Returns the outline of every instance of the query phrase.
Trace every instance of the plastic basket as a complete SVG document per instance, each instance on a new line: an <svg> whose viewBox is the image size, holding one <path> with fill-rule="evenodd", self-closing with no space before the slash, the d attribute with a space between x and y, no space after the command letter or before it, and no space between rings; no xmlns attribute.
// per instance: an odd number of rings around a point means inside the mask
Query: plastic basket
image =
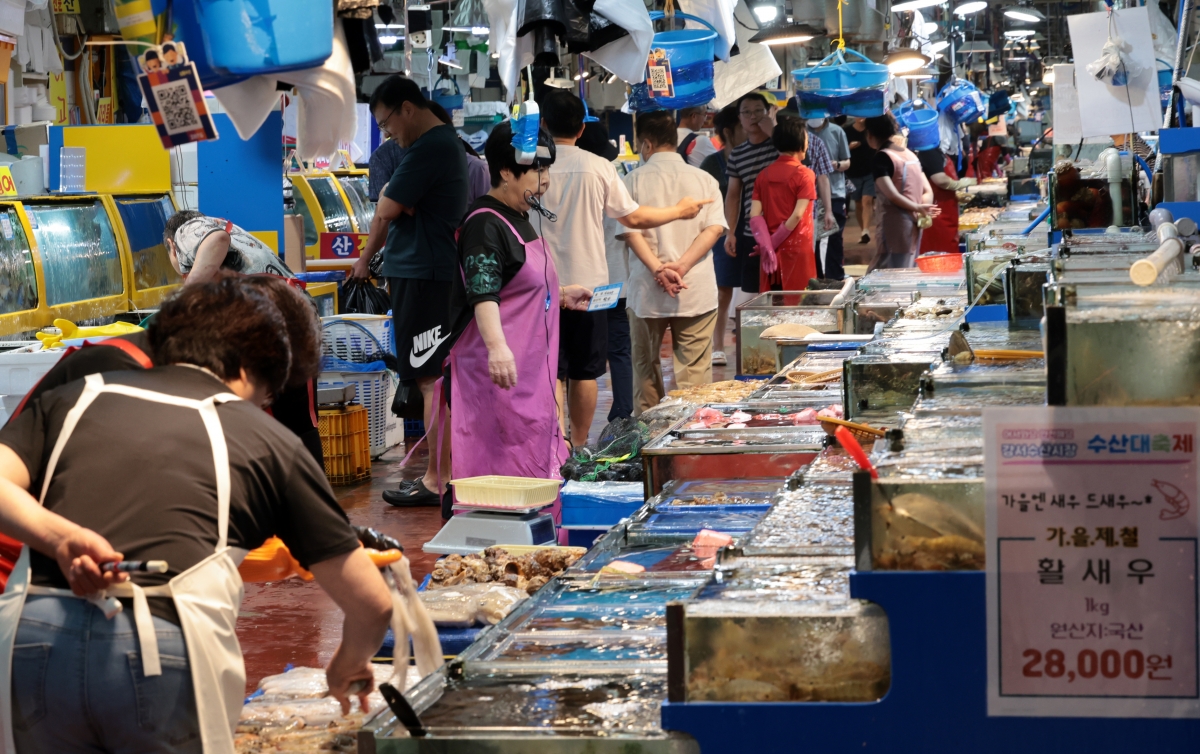
<svg viewBox="0 0 1200 754"><path fill-rule="evenodd" d="M425 435L424 421L420 420L405 419L403 424L404 430L404 438L419 438Z"/></svg>
<svg viewBox="0 0 1200 754"><path fill-rule="evenodd" d="M893 111L898 121L909 130L907 148L913 151L922 151L935 148L940 145L939 114L936 109L915 109L910 101Z"/></svg>
<svg viewBox="0 0 1200 754"><path fill-rule="evenodd" d="M886 65L873 62L857 51L846 49L840 49L821 60L816 66L793 70L793 76L797 84L797 91L838 90L849 90L885 86L889 79L889 73ZM847 61L845 52L862 59L860 61Z"/></svg>
<svg viewBox="0 0 1200 754"><path fill-rule="evenodd" d="M368 417L369 443L369 453L372 458L379 456L388 449L386 428L389 408L388 390L391 379L390 373L385 370L375 372L322 372L318 381L318 387L336 387L340 385L355 384L359 403L366 408Z"/></svg>
<svg viewBox="0 0 1200 754"><path fill-rule="evenodd" d="M373 360L373 356L383 352L395 354L394 321L392 317L386 315L345 314L322 318L322 355L331 355L347 361L358 362L365 358Z"/></svg>
<svg viewBox="0 0 1200 754"><path fill-rule="evenodd" d="M885 110L886 86L863 89L835 89L797 92L799 112L802 118L823 118L844 115L858 117L875 117L883 114Z"/></svg>
<svg viewBox="0 0 1200 754"><path fill-rule="evenodd" d="M559 495L560 480L489 475L452 480L456 502L460 504L483 506L493 508L526 508L553 503Z"/></svg>
<svg viewBox="0 0 1200 754"><path fill-rule="evenodd" d="M918 256L916 260L917 267L923 272L933 273L962 271L963 267L963 255L955 252L929 252Z"/></svg>
<svg viewBox="0 0 1200 754"><path fill-rule="evenodd" d="M651 53L669 63L674 97L654 96L644 82L631 87L630 101L632 109L639 112L662 109L680 109L704 105L715 98L713 62L717 33L714 27L702 18L678 12L673 17L697 22L707 28L673 30L655 33L651 46ZM665 18L661 11L650 12L651 21Z"/></svg>
<svg viewBox="0 0 1200 754"><path fill-rule="evenodd" d="M944 87L939 94L937 109L941 112L948 114L958 125L974 122L987 113L987 106L978 88L966 81L960 80L953 80Z"/></svg>
<svg viewBox="0 0 1200 754"><path fill-rule="evenodd" d="M331 55L333 48L333 9L329 0L192 0L207 56L214 70L234 75L256 75L311 68L320 65ZM178 7L189 0L173 4Z"/></svg>
<svg viewBox="0 0 1200 754"><path fill-rule="evenodd" d="M350 484L369 478L371 474L371 462L369 448L369 420L367 408L360 406L351 406L344 409L319 411L318 422L327 477L332 485Z"/></svg>

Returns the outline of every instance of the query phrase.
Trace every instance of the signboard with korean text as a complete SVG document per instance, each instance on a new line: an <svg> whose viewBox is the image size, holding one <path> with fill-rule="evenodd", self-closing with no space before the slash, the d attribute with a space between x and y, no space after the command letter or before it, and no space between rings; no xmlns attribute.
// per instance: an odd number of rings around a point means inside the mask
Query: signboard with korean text
<svg viewBox="0 0 1200 754"><path fill-rule="evenodd" d="M368 233L333 232L321 232L319 236L319 258L325 260L346 260L359 258L366 245L369 235Z"/></svg>
<svg viewBox="0 0 1200 754"><path fill-rule="evenodd" d="M1001 408L984 412L987 536L988 715L999 716L1153 717L1200 717L1197 544L1200 483L1196 444L1200 436L1200 408Z"/></svg>

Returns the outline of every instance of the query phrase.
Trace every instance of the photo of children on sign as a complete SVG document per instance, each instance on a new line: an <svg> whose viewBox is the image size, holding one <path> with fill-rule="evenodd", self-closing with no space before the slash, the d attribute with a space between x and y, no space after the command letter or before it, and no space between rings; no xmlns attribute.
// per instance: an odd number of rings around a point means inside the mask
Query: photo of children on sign
<svg viewBox="0 0 1200 754"><path fill-rule="evenodd" d="M206 105L195 65L188 60L183 42L167 41L161 45L147 49L138 59L142 72L137 78L165 150L188 143L217 139L218 135Z"/></svg>

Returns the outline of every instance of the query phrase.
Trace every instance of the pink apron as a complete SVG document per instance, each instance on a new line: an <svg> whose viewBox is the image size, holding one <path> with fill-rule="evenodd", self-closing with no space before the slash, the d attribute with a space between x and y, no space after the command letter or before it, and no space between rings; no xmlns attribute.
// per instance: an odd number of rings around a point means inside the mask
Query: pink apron
<svg viewBox="0 0 1200 754"><path fill-rule="evenodd" d="M487 211L501 218L525 249L526 261L517 275L501 289L499 309L504 336L516 362L517 386L505 391L489 379L488 352L474 317L450 351L451 379L451 446L455 478L494 475L561 479L560 470L568 455L558 420L556 398L557 365L559 349L559 286L557 272L541 238L526 243L508 220L495 210L481 208L467 217ZM556 524L561 522L561 500L550 509Z"/></svg>
<svg viewBox="0 0 1200 754"><path fill-rule="evenodd" d="M899 207L888 200L882 193L878 191L876 201L877 226L876 231L877 253L868 270L914 267L921 239L921 230L913 213ZM919 160L914 153L906 149L901 152L886 148L881 151L892 160L894 166L893 181L898 192L914 203L921 204L922 186L920 178L922 172Z"/></svg>

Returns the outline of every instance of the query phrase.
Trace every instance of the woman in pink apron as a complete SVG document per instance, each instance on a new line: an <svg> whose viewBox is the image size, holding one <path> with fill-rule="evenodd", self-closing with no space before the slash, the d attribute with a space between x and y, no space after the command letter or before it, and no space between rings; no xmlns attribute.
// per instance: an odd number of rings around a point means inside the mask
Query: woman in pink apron
<svg viewBox="0 0 1200 754"><path fill-rule="evenodd" d="M866 137L869 145L876 150L873 166L877 196L877 210L876 233L877 251L869 269L914 267L922 233L918 218L926 218L926 223L941 211L933 202L933 190L923 172L918 157L905 147L892 116L886 115L865 119Z"/></svg>
<svg viewBox="0 0 1200 754"><path fill-rule="evenodd" d="M539 139L539 154L532 165L517 164L507 122L496 126L484 148L493 188L471 206L458 237L465 292L456 329L462 331L450 353L451 444L456 478L495 475L558 479L568 451L559 424L555 394L559 343L559 307L585 310L592 293L579 285L560 287L555 266L528 214L549 185L547 168L554 160L553 143ZM560 503L550 509L556 523L560 520Z"/></svg>

